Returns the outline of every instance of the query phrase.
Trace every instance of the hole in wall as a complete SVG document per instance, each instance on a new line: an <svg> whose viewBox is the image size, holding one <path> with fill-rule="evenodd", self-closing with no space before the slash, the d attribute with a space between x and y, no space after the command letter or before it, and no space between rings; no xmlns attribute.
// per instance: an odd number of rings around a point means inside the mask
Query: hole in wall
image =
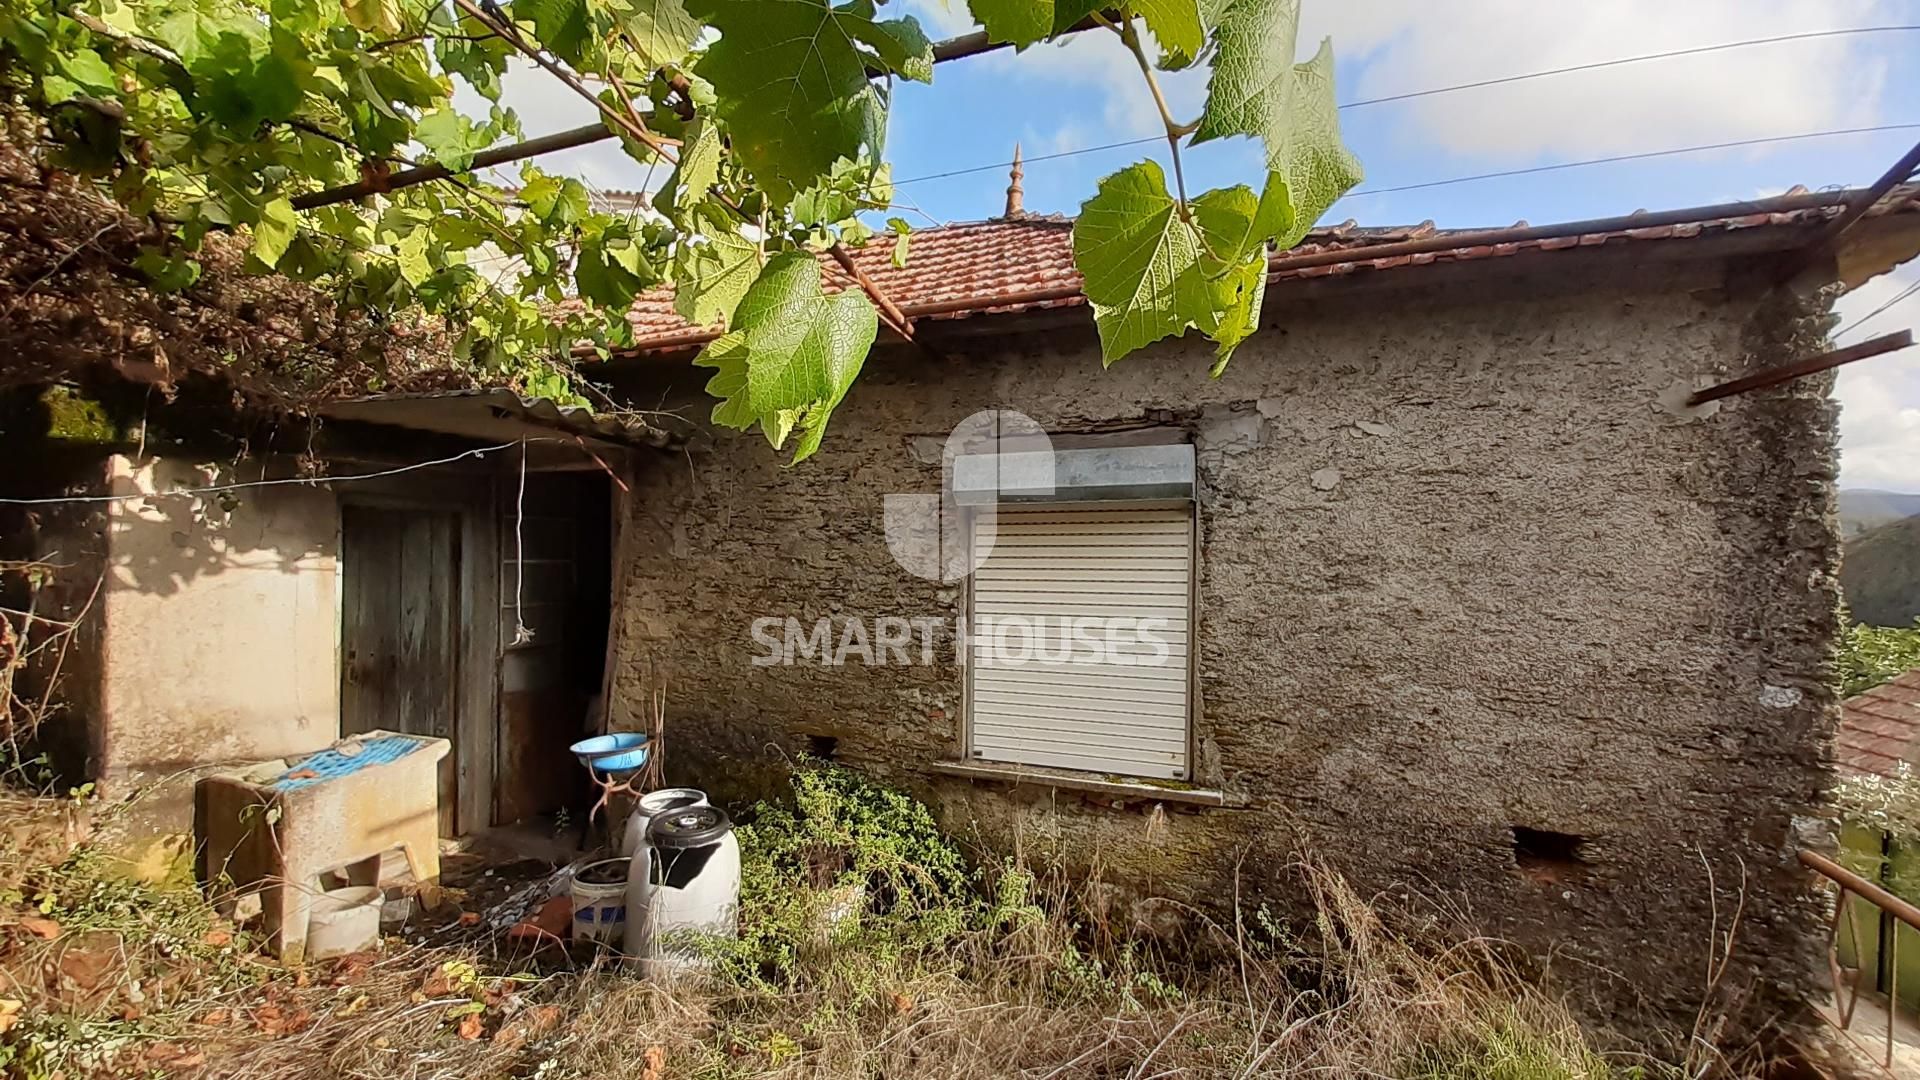
<svg viewBox="0 0 1920 1080"><path fill-rule="evenodd" d="M837 737L826 735L813 734L806 736L807 748L806 753L811 757L821 761L834 761L839 741Z"/></svg>
<svg viewBox="0 0 1920 1080"><path fill-rule="evenodd" d="M1512 829L1514 860L1522 875L1537 882L1554 883L1580 876L1592 864L1587 854L1587 838L1577 834L1513 825Z"/></svg>

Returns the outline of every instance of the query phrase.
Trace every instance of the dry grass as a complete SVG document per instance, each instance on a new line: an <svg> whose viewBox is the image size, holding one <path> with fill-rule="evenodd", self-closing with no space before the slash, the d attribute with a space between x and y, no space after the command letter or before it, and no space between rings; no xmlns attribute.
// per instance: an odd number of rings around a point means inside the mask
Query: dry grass
<svg viewBox="0 0 1920 1080"><path fill-rule="evenodd" d="M534 962L481 948L410 949L287 970L262 958L217 920L194 892L103 882L84 845L75 856L53 849L0 848L0 882L15 882L12 907L0 913L0 1072L35 1080L131 1075L398 1080L463 1077L616 1078L914 1078L1402 1077L1411 1080L1570 1080L1707 1074L1598 1055L1564 1007L1513 974L1490 943L1470 940L1439 950L1396 933L1343 879L1322 867L1298 867L1318 908L1315 923L1290 930L1257 911L1229 926L1203 920L1181 941L1120 940L1089 932L1082 892L1061 884L1036 897L1017 868L1005 869L956 916L932 906L909 922L881 914L859 925L807 930L785 967L743 968L738 953L721 964L732 976L648 984L609 960L545 974L527 974ZM745 922L821 911L826 893L786 878L778 905L748 884ZM60 866L22 867L21 861L53 856ZM73 954L94 958L66 974ZM6 1020L6 999L25 1003ZM40 889L66 890L47 903ZM772 940L760 926L755 949Z"/></svg>

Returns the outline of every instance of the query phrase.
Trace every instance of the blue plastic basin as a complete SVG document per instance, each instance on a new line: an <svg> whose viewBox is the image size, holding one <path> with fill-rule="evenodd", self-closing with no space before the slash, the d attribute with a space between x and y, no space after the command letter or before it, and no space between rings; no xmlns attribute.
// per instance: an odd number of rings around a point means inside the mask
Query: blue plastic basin
<svg viewBox="0 0 1920 1080"><path fill-rule="evenodd" d="M623 778L636 772L644 766L650 755L650 747L643 744L636 748L593 758L589 763L589 768L597 773L616 779Z"/></svg>
<svg viewBox="0 0 1920 1080"><path fill-rule="evenodd" d="M633 732L618 732L586 739L573 744L570 749L582 764L590 769L595 768L597 759L621 754L639 749L641 753L641 763L645 760L645 747L649 739L645 733Z"/></svg>

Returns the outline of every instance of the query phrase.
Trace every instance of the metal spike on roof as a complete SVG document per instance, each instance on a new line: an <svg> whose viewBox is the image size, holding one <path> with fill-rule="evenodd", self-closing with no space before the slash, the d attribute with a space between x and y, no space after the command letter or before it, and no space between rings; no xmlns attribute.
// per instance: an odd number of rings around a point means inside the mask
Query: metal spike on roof
<svg viewBox="0 0 1920 1080"><path fill-rule="evenodd" d="M1010 183L1006 191L1005 218L1012 219L1024 216L1022 179L1024 174L1022 166L1022 156L1020 143L1016 142L1011 164Z"/></svg>

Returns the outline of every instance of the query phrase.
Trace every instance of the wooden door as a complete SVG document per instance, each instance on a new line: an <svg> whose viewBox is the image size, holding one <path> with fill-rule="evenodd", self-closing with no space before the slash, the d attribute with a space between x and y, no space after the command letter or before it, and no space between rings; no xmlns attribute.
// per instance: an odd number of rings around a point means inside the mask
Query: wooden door
<svg viewBox="0 0 1920 1080"><path fill-rule="evenodd" d="M458 745L457 741L459 522L456 513L350 505L342 508L343 618L342 734L382 729L454 740L456 749L440 762L439 821L442 835L456 835Z"/></svg>

